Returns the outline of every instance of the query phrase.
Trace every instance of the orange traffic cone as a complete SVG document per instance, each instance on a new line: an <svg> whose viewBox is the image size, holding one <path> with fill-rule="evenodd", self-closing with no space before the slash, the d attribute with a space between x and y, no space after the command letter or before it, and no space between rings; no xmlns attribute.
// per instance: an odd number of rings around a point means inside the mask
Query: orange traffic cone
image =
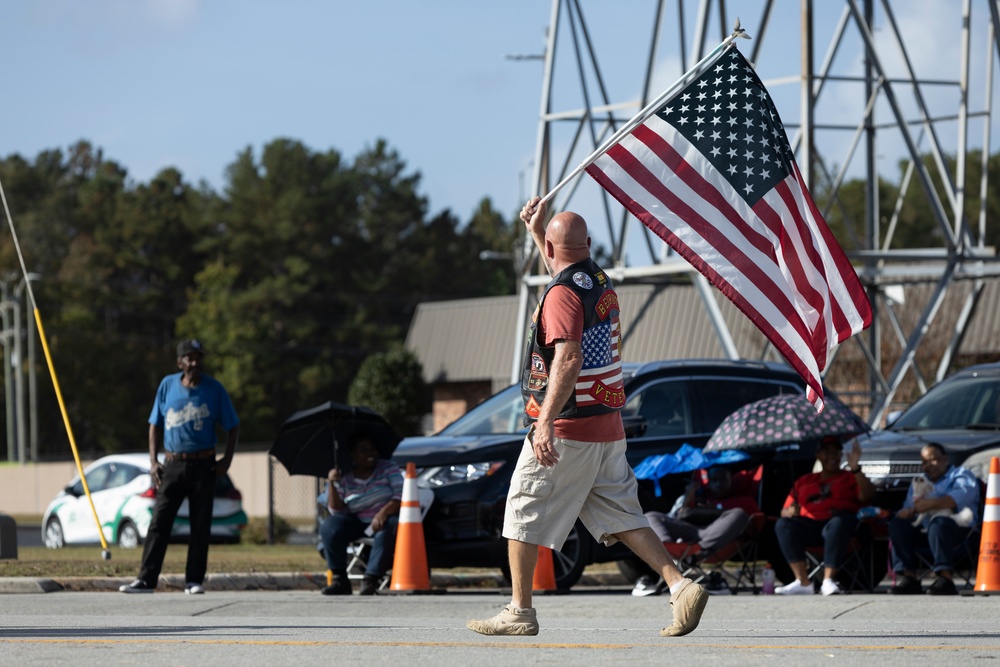
<svg viewBox="0 0 1000 667"><path fill-rule="evenodd" d="M404 592L408 593L429 592L431 588L416 480L416 467L414 462L407 462L404 481L390 586L390 592Z"/></svg>
<svg viewBox="0 0 1000 667"><path fill-rule="evenodd" d="M979 560L974 591L978 593L1000 593L1000 457L991 457L990 470L988 479L984 513L982 520L981 542L979 554Z"/></svg>
<svg viewBox="0 0 1000 667"><path fill-rule="evenodd" d="M557 590L554 568L554 562L551 548L539 546L537 563L534 571L532 587L533 592L553 592Z"/></svg>

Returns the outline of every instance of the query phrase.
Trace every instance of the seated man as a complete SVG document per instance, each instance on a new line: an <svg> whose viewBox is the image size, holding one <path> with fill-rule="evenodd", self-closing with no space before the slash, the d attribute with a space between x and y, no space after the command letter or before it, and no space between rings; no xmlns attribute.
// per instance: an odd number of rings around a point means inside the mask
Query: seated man
<svg viewBox="0 0 1000 667"><path fill-rule="evenodd" d="M350 543L367 534L374 537L373 543L359 595L373 595L387 569L387 557L391 558L394 545L402 494L403 479L401 470L388 460L380 459L374 442L366 435L353 434L346 439L353 462L353 469L344 475L338 467L330 470L328 475L327 506L331 514L321 525L319 532L328 566L334 575L332 583L320 591L325 595L350 595L352 590L347 571L347 549Z"/></svg>
<svg viewBox="0 0 1000 667"><path fill-rule="evenodd" d="M662 512L652 511L644 512L653 530L663 542L679 542L696 543L701 547L703 557L730 543L743 533L750 521L750 514L759 512L757 502L751 495L733 494L732 475L728 467L716 466L707 470L708 482L706 486L700 483L702 471L697 471L686 489L683 505L676 517ZM641 577L632 593L637 596L657 594L663 590L662 578L658 581L653 577ZM726 594L730 592L724 580L720 577L709 583L708 589L711 594Z"/></svg>
<svg viewBox="0 0 1000 667"><path fill-rule="evenodd" d="M903 505L889 525L893 569L898 574L895 586L888 592L892 594L921 594L923 590L915 572L915 549L921 546L929 547L934 561L933 568L937 578L928 588L926 592L933 595L953 595L958 593L953 581L953 553L979 524L979 509L980 487L978 479L966 468L950 465L945 449L937 443L929 443L920 451L924 476L933 484L934 492L925 497L914 499L911 485ZM962 527L948 515L932 516L934 510L950 510L956 513L968 507L972 513L972 528ZM920 513L929 513L917 527L913 525L914 518Z"/></svg>
<svg viewBox="0 0 1000 667"><path fill-rule="evenodd" d="M816 457L822 467L820 472L806 474L794 482L775 527L775 532L782 552L796 579L787 585L776 588L775 593L782 595L814 594L815 590L809 578L806 560L806 547L824 546L824 577L821 587L822 595L840 594L841 590L834 579L846 556L849 543L857 524L857 511L874 497L874 486L861 471L858 463L862 450L856 440L848 456L848 470L841 469L842 445L837 438L824 438L817 451Z"/></svg>

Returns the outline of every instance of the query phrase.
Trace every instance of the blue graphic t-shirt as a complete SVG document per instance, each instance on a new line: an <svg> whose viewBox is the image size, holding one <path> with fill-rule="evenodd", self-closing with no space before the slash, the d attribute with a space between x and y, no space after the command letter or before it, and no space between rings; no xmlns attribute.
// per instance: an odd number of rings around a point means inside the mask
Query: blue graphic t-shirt
<svg viewBox="0 0 1000 667"><path fill-rule="evenodd" d="M227 432L240 423L228 394L222 384L210 376L202 374L198 386L191 388L185 387L181 382L182 372L164 377L160 384L148 422L163 429L165 450L172 452L193 452L215 448L216 442L215 427L217 423Z"/></svg>

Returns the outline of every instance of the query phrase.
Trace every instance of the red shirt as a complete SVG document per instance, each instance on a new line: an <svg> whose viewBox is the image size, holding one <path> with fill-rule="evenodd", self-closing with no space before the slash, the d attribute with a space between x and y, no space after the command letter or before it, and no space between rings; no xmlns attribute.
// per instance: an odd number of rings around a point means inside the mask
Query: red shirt
<svg viewBox="0 0 1000 667"><path fill-rule="evenodd" d="M539 340L541 345L552 346L558 340L568 340L582 343L584 319L582 301L571 289L562 285L555 285L547 292L542 310L539 327ZM608 442L623 439L625 435L620 413L614 412L594 416L568 419L557 419L554 424L556 437L586 442Z"/></svg>
<svg viewBox="0 0 1000 667"><path fill-rule="evenodd" d="M820 473L811 473L803 476L796 480L785 502L784 508L796 503L800 506L800 516L821 521L829 520L837 511L856 511L861 507L858 498L858 486L854 475L848 471L841 471L825 480Z"/></svg>

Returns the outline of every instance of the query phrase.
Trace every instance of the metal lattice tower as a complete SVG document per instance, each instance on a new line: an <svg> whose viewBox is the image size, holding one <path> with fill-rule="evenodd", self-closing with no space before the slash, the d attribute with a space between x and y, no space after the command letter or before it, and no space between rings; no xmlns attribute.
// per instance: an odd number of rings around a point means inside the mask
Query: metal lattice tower
<svg viewBox="0 0 1000 667"><path fill-rule="evenodd" d="M863 179L866 187L864 220L856 220L855 247L844 247L866 285L875 315L872 327L849 342L860 346L869 371L869 422L878 425L907 374L912 374L922 392L928 386L914 359L943 302L951 295L963 302L948 345L937 366L935 381L946 375L988 279L1000 276L1000 263L993 248L985 246L987 177L991 140L994 62L1000 50L996 27L1000 22L996 1L982 0L923 4L947 19L928 26L937 43L927 44L925 34L912 35L914 6L902 0L741 0L657 0L646 7L590 5L583 0L553 0L546 38L538 133L534 163L534 193L546 194L611 134L731 32L739 11L743 26L754 40L739 44L774 98L810 189L827 193L824 215L839 205L839 189L850 179ZM739 356L707 281L651 234L585 174L558 191L551 210L586 210L593 236L603 235L605 269L620 283L688 273L697 287L727 356ZM925 248L898 249L892 242L902 223L903 197L909 188L920 188L938 227ZM934 285L931 296L909 334L903 333L888 287L901 281ZM900 194L891 219L879 220L879 156L884 147L896 148L894 159L905 165L898 185ZM548 282L548 276L535 273L531 242L526 239L520 291L518 332L521 336L529 316L529 291ZM965 214L967 157L970 147L981 148L980 210L974 220ZM889 373L883 373L882 319L889 321L902 350ZM925 54L945 44L955 53L954 71L942 78L940 61L929 77ZM776 34L768 28L776 17L796 17L799 34ZM612 83L626 78L628 100L615 100ZM619 70L626 49L636 58L625 73ZM797 61L789 61L789 43L798 41ZM981 141L970 144L970 128L981 130ZM520 338L515 346L513 376L517 376ZM969 281L971 289L956 290L957 281ZM905 26L895 10L905 5ZM605 60L613 60L615 69L604 69ZM648 43L639 31L651 31ZM819 63L813 54L826 53Z"/></svg>

